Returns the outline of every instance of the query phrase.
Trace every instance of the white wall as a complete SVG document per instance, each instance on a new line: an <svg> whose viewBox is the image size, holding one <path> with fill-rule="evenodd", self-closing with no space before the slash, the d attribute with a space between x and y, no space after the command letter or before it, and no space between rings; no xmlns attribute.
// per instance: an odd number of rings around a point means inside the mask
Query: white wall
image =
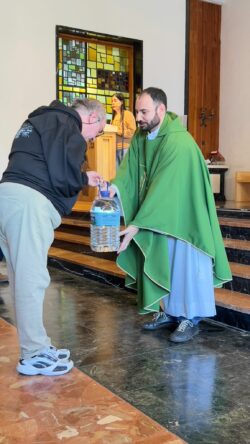
<svg viewBox="0 0 250 444"><path fill-rule="evenodd" d="M168 93L169 109L183 115L184 101L185 35L185 0L156 0L153 4L144 0L106 0L96 0L92 2L85 0L75 0L71 3L64 0L44 0L40 3L36 0L13 0L5 3L5 9L1 9L0 22L1 64L0 75L1 95L0 118L1 125L0 136L0 176L6 166L13 136L29 112L38 106L48 103L55 98L56 90L55 55L55 25L61 25L106 33L143 40L144 48L144 88L151 85L161 87ZM221 59L220 128L220 149L230 168L226 175L226 198L234 199L234 175L237 170L250 170L249 106L250 102L250 53L249 49L250 35L249 19L250 15L250 0L225 0L222 9Z"/></svg>
<svg viewBox="0 0 250 444"><path fill-rule="evenodd" d="M165 90L168 96L169 108L182 115L184 111L185 32L185 0L156 0L152 3L144 0L97 0L93 1L81 0L75 0L71 2L64 0L12 0L6 3L1 10L0 22L1 60L0 79L1 93L0 120L1 124L0 139L0 176L6 166L13 136L29 112L41 105L46 105L55 98L56 92L55 53L55 26L60 25L95 31L143 40L144 50L144 64L143 69L144 87L151 86L158 86Z"/></svg>
<svg viewBox="0 0 250 444"><path fill-rule="evenodd" d="M250 66L250 21L250 0L225 0L222 10L221 56L221 85L220 100L221 104L220 109L220 149L226 158L226 162L229 166L229 170L226 174L226 196L228 200L233 200L235 196L234 190L235 186L235 171L245 170L250 172Z"/></svg>

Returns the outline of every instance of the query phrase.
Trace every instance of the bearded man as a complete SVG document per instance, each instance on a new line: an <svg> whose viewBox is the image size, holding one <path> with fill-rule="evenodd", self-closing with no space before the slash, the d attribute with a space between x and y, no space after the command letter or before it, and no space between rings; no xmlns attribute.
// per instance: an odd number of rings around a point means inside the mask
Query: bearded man
<svg viewBox="0 0 250 444"><path fill-rule="evenodd" d="M198 324L202 318L215 316L216 312L214 294L214 287L220 287L232 278L217 217L215 204L207 166L200 150L193 138L183 126L176 114L167 111L167 96L161 89L151 87L142 91L136 102L136 118L139 128L133 138L129 149L112 183L113 192L118 194L124 214L126 229L120 233L123 237L118 254L117 265L126 272L126 285L137 290L139 313L155 312L152 321L144 324L144 330L153 330L173 324L177 327L169 337L171 342L187 342L199 333Z"/></svg>

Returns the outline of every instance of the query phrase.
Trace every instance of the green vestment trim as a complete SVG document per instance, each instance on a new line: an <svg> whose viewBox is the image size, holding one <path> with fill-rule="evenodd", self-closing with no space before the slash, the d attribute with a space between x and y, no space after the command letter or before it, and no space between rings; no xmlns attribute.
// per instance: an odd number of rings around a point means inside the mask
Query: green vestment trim
<svg viewBox="0 0 250 444"><path fill-rule="evenodd" d="M140 230L131 242L128 248L117 257L117 265L126 272L126 286L136 289L138 293L138 307L140 312L155 311L159 310L159 302L161 298L171 291L169 264L166 236L172 236L187 242L213 258L214 286L219 287L225 282L232 279L218 221L208 170L202 154L199 148L192 137L180 122L177 116L172 113L167 113L163 121L158 134L154 140L147 140L145 132L138 130L134 136L127 154L118 170L116 177L112 182L118 188L126 225L136 225Z"/></svg>

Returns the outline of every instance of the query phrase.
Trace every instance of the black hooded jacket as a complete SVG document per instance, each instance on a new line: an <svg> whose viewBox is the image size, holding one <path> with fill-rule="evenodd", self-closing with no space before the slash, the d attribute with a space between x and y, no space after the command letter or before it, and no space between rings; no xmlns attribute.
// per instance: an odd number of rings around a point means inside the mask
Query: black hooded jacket
<svg viewBox="0 0 250 444"><path fill-rule="evenodd" d="M75 110L64 105L58 101L54 101L48 106L41 106L30 114L17 133L14 139L9 157L9 162L7 168L3 174L1 182L12 182L22 184L38 191L47 197L52 203L61 215L69 214L75 202L82 187L88 183L88 178L86 173L81 172L81 167L85 157L86 143L81 134L82 123L79 115Z"/></svg>

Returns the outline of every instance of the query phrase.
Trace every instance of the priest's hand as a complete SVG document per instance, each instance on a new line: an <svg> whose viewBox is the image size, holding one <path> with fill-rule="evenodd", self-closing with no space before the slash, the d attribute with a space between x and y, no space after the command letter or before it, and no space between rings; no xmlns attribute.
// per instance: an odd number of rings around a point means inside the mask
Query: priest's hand
<svg viewBox="0 0 250 444"><path fill-rule="evenodd" d="M139 229L138 227L131 225L130 224L127 228L119 233L120 236L124 236L122 240L119 248L117 252L118 254L123 251L127 248L130 242L137 233L138 233Z"/></svg>
<svg viewBox="0 0 250 444"><path fill-rule="evenodd" d="M87 171L86 173L88 177L88 185L93 187L98 186L101 181L103 181L103 180L100 174L95 171Z"/></svg>
<svg viewBox="0 0 250 444"><path fill-rule="evenodd" d="M116 194L116 189L111 185L109 188L109 194L110 198L113 198Z"/></svg>

